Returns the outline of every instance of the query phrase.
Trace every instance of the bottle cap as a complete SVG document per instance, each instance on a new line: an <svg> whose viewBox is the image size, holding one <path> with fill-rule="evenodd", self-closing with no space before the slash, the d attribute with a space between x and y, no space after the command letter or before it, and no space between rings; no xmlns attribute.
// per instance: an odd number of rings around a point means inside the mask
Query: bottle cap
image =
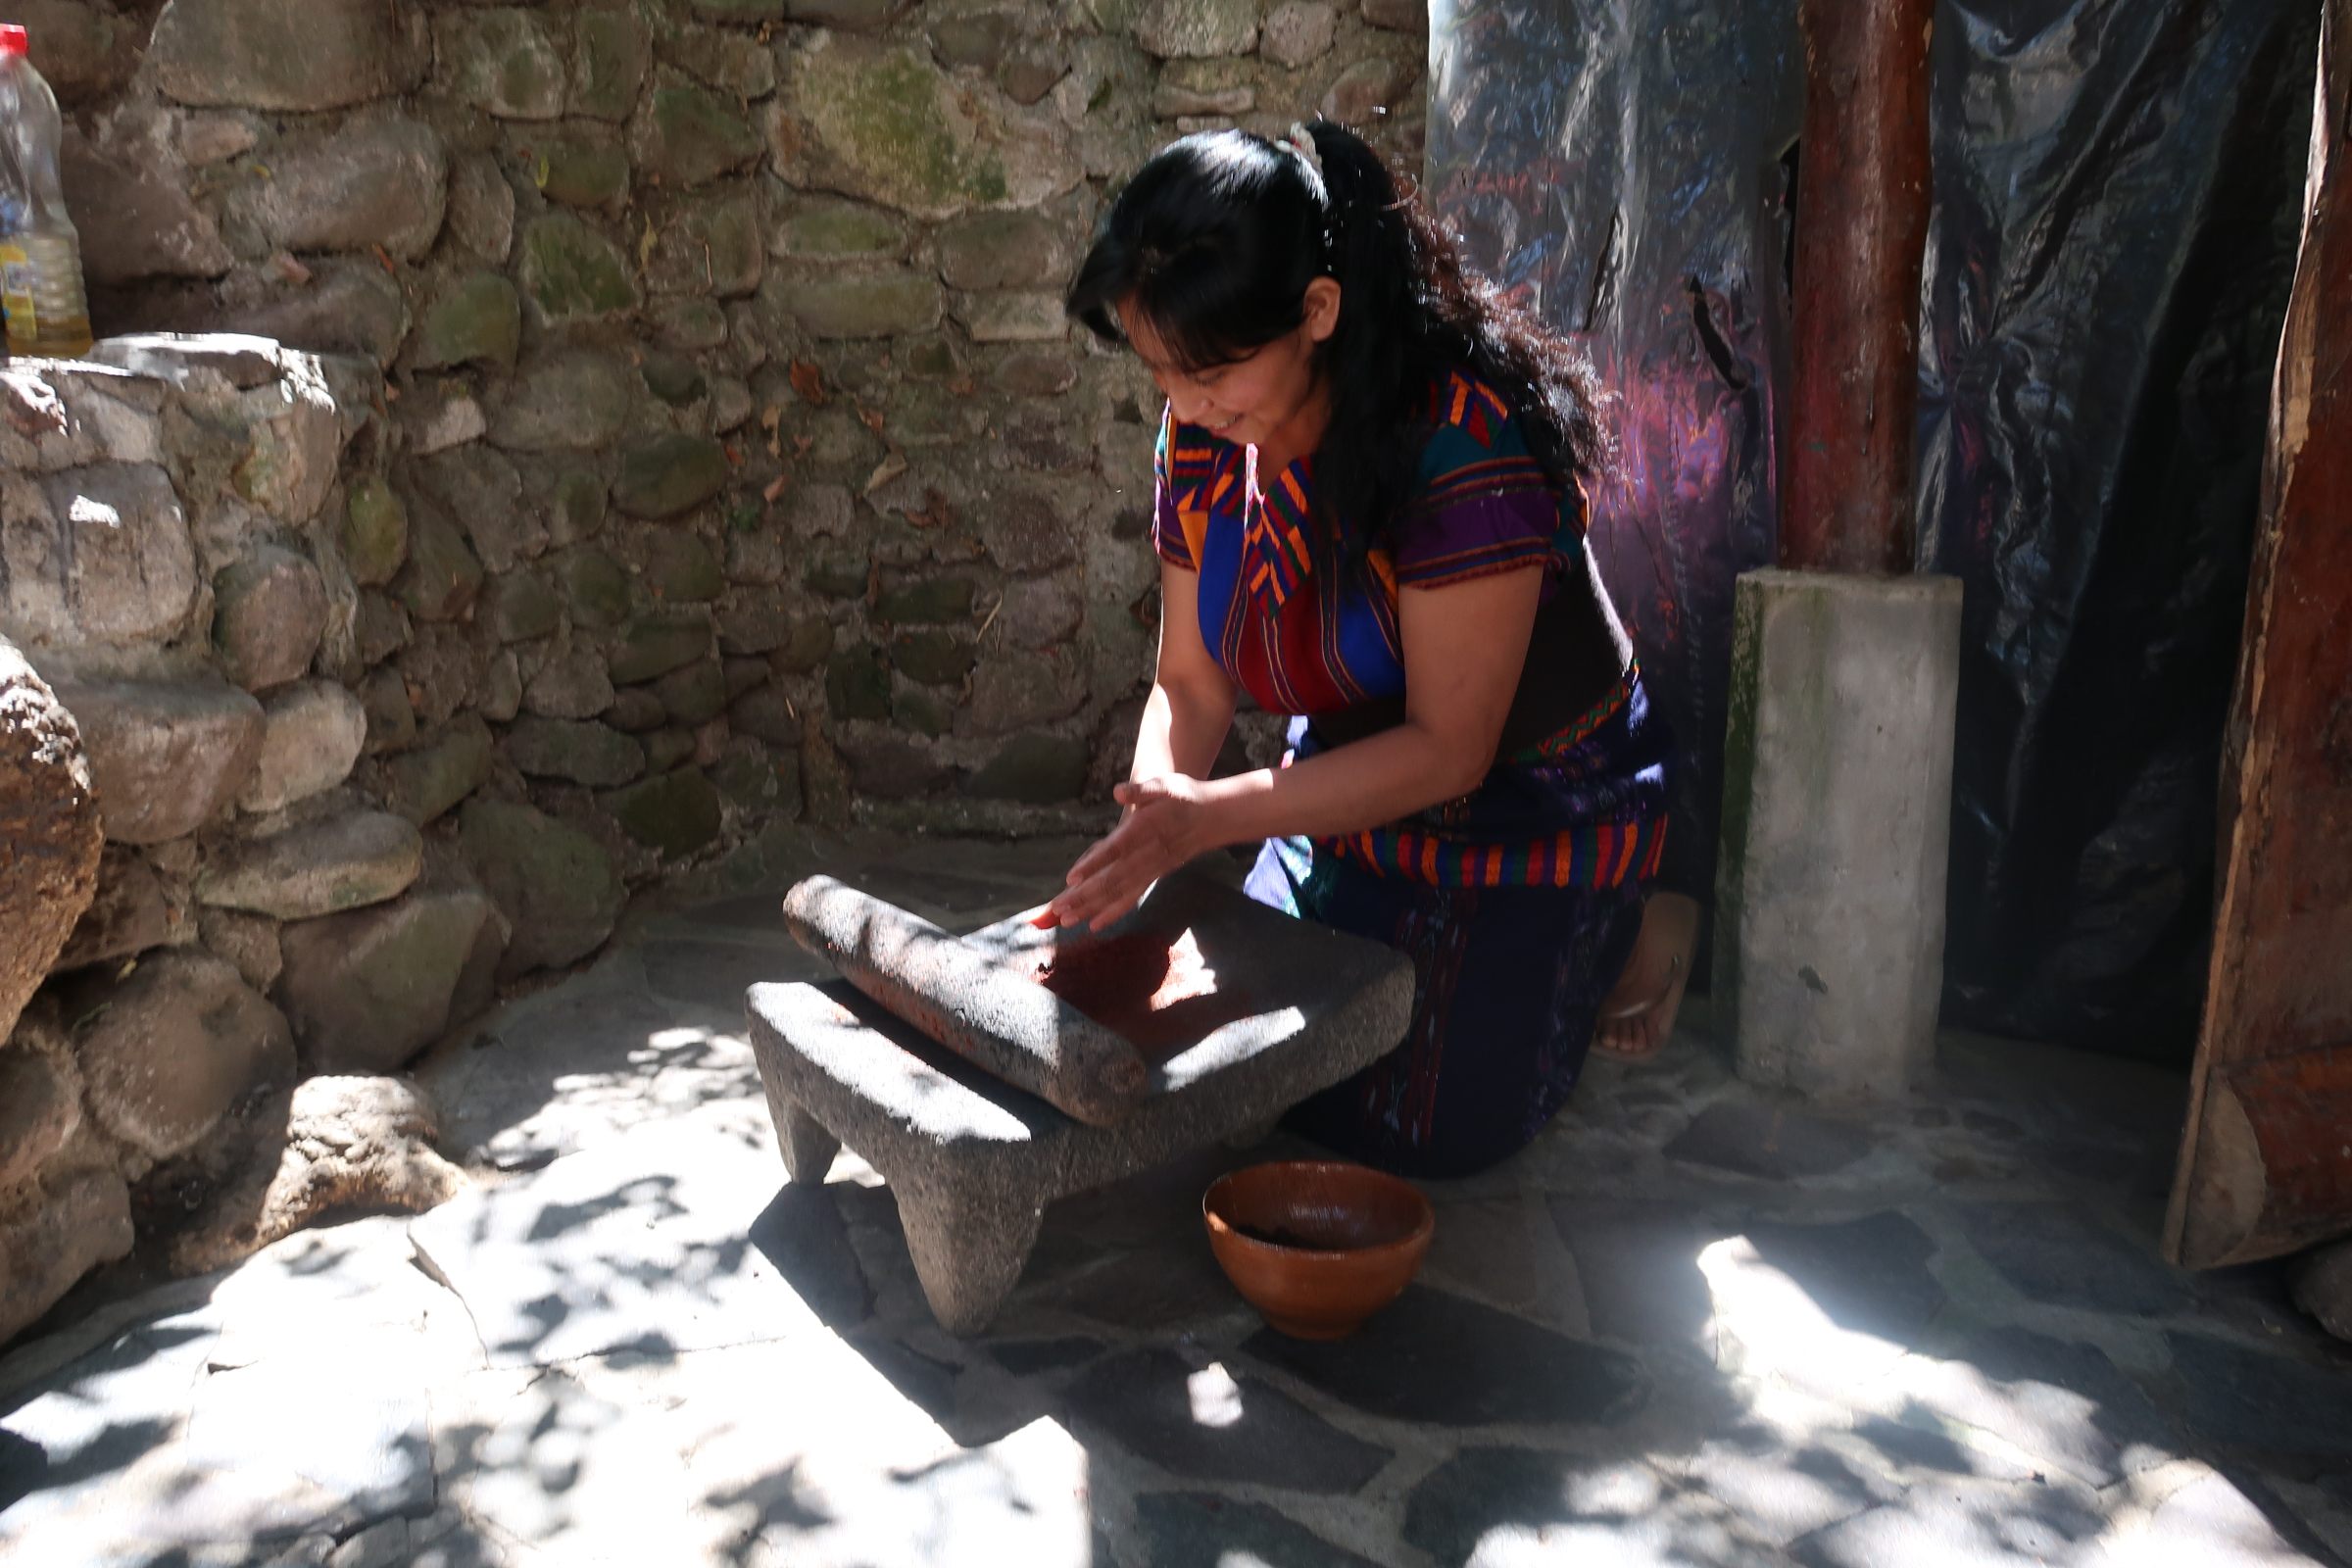
<svg viewBox="0 0 2352 1568"><path fill-rule="evenodd" d="M22 57L27 55L29 46L27 30L23 24L0 24L0 57Z"/></svg>

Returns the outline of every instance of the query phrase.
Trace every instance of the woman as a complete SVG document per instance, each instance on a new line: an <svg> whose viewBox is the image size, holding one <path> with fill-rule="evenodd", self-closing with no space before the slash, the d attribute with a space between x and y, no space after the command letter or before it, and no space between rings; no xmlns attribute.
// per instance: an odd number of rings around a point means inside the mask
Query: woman
<svg viewBox="0 0 2352 1568"><path fill-rule="evenodd" d="M1210 848L1263 840L1248 890L1262 903L1394 945L1412 955L1419 979L1411 1030L1397 1052L1294 1112L1294 1126L1357 1157L1413 1175L1461 1175L1522 1148L1564 1102L1643 924L1641 891L1663 848L1667 743L1583 541L1583 482L1604 451L1589 368L1472 274L1361 139L1323 122L1278 142L1236 130L1186 136L1147 163L1114 202L1067 298L1070 313L1105 340L1131 346L1167 397L1155 462L1154 542L1164 564L1160 651L1119 827L1078 860L1050 913L1063 925L1103 924L1132 908L1153 881ZM1297 715L1284 767L1209 780L1243 691L1264 708ZM1675 984L1682 964L1651 961L1646 978Z"/></svg>

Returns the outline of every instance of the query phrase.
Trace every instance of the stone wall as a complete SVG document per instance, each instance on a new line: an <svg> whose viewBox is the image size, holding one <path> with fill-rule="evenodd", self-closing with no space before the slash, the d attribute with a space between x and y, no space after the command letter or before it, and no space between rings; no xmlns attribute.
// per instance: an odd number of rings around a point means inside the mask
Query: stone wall
<svg viewBox="0 0 2352 1568"><path fill-rule="evenodd" d="M1420 0L644 0L513 7L353 0L178 0L161 9L30 0L35 58L52 67L79 126L69 174L104 329L229 328L378 359L391 370L395 438L368 517L393 517L360 583L366 642L392 665L368 693L371 753L490 742L543 796L615 819L631 875L715 848L740 813L911 828L1047 829L1085 825L1123 760L1153 635L1155 567L1142 540L1154 398L1131 366L1073 337L1056 298L1110 184L1176 131L1234 122L1273 130L1319 109L1363 125L1418 167L1425 24Z"/></svg>
<svg viewBox="0 0 2352 1568"><path fill-rule="evenodd" d="M793 824L1014 832L1091 826L1126 758L1154 637L1156 569L1145 536L1153 394L1134 368L1065 326L1058 292L1111 182L1176 131L1234 121L1271 131L1316 109L1355 122L1417 166L1424 24L1418 0L1077 0L1059 6L885 0L643 0L517 7L358 0L19 1L72 122L66 171L105 344L91 365L15 368L0 384L0 630L77 720L105 843L93 897L0 1056L0 1340L24 1322L245 1156L220 1146L298 1077L391 1071L512 981L593 954L632 889L716 860L749 880ZM247 331L252 340L138 341L146 331ZM63 851L50 880L89 896Z"/></svg>

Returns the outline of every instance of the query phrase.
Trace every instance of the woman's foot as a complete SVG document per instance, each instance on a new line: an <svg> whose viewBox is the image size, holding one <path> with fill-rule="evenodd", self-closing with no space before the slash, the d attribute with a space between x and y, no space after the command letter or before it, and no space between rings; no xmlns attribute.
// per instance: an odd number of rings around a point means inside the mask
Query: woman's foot
<svg viewBox="0 0 2352 1568"><path fill-rule="evenodd" d="M1620 979L1600 1007L1592 1050L1618 1060L1642 1062L1654 1056L1669 1039L1690 974L1698 927L1699 905L1686 895L1658 892L1646 898L1635 949Z"/></svg>

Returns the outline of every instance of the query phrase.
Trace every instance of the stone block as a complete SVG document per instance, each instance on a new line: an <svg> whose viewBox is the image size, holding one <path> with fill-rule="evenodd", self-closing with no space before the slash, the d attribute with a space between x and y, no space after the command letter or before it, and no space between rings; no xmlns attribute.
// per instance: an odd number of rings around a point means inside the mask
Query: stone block
<svg viewBox="0 0 2352 1568"><path fill-rule="evenodd" d="M1362 0L1361 10L1364 20L1373 26L1387 29L1426 34L1428 26L1428 0Z"/></svg>
<svg viewBox="0 0 2352 1568"><path fill-rule="evenodd" d="M385 365L394 361L410 327L408 306L399 284L372 260L322 259L307 265L313 276L305 283L287 285L249 305L223 305L211 319L220 327L268 337L312 352L362 354Z"/></svg>
<svg viewBox="0 0 2352 1568"><path fill-rule="evenodd" d="M118 846L101 857L97 890L51 967L60 972L139 955L170 940L181 928L182 914L173 908L153 866L135 852ZM37 928L20 918L11 918L11 929L31 932Z"/></svg>
<svg viewBox="0 0 2352 1568"><path fill-rule="evenodd" d="M940 277L952 287L960 290L1003 290L1063 277L1076 264L1081 235L1068 224L1036 213L993 212L970 215L944 227L936 240Z"/></svg>
<svg viewBox="0 0 2352 1568"><path fill-rule="evenodd" d="M1077 711L1086 702L1085 684L1078 661L1065 649L1030 654L1011 654L987 660L975 670L966 719L970 732L982 736L1003 735L1056 721Z"/></svg>
<svg viewBox="0 0 2352 1568"><path fill-rule="evenodd" d="M258 758L266 727L263 710L251 696L214 677L178 682L60 683L58 694L78 723L107 838L122 844L156 844L186 835L213 818L245 784Z"/></svg>
<svg viewBox="0 0 2352 1568"><path fill-rule="evenodd" d="M440 232L446 205L447 158L440 136L422 122L398 119L353 124L314 140L290 142L271 153L266 177L257 173L230 193L226 207L230 220L251 229L269 245L293 252L371 252L379 248L399 261L420 257Z"/></svg>
<svg viewBox="0 0 2352 1568"><path fill-rule="evenodd" d="M198 577L188 524L169 478L161 468L146 465L101 464L45 474L0 470L0 564L5 566L5 595L0 600L0 631L26 642L66 646L86 643L118 644L167 640L183 624L195 601Z"/></svg>
<svg viewBox="0 0 2352 1568"><path fill-rule="evenodd" d="M1742 1077L1837 1098L1897 1094L1931 1061L1941 987L1944 897L1961 601L1956 579L1921 577L1885 579L1769 570L1742 575L1736 596L1715 984Z"/></svg>
<svg viewBox="0 0 2352 1568"><path fill-rule="evenodd" d="M682 202L662 224L647 268L648 289L658 295L693 294L731 299L751 294L762 279L765 258L758 200L747 192L699 197Z"/></svg>
<svg viewBox="0 0 2352 1568"><path fill-rule="evenodd" d="M411 529L408 558L393 583L393 591L407 611L419 621L457 621L470 612L484 577L482 564L460 526L436 505L426 504L410 508Z"/></svg>
<svg viewBox="0 0 2352 1568"><path fill-rule="evenodd" d="M476 259L495 268L503 268L512 254L516 197L495 159L486 153L471 153L453 159L445 221L447 235Z"/></svg>
<svg viewBox="0 0 2352 1568"><path fill-rule="evenodd" d="M725 576L716 555L697 533L679 531L658 534L646 542L642 575L647 588L658 602L674 605L706 604L718 598L726 588Z"/></svg>
<svg viewBox="0 0 2352 1568"><path fill-rule="evenodd" d="M63 1053L36 1048L20 1038L0 1045L0 1190L16 1189L33 1177L73 1135L81 1122L78 1082L70 1057Z"/></svg>
<svg viewBox="0 0 2352 1568"><path fill-rule="evenodd" d="M491 581L486 596L488 620L494 635L502 643L534 641L553 633L562 622L563 602L541 573L521 568Z"/></svg>
<svg viewBox="0 0 2352 1568"><path fill-rule="evenodd" d="M595 210L612 209L628 195L631 182L631 169L626 151L617 146L582 141L559 141L540 147L534 172L535 184L550 200L570 207Z"/></svg>
<svg viewBox="0 0 2352 1568"><path fill-rule="evenodd" d="M654 520L679 515L711 499L725 486L731 471L721 445L709 437L675 433L639 440L623 451L620 471L612 491L612 504L625 514Z"/></svg>
<svg viewBox="0 0 2352 1568"><path fill-rule="evenodd" d="M715 788L702 771L688 766L651 778L603 798L602 803L630 838L671 858L685 858L718 839L722 821L721 805Z"/></svg>
<svg viewBox="0 0 2352 1568"><path fill-rule="evenodd" d="M798 188L827 190L930 220L949 219L972 207L1031 208L1073 189L1085 173L1063 125L1046 114L1020 110L1003 98L955 82L925 54L903 45L834 36L824 46L796 53L769 125L778 173Z"/></svg>
<svg viewBox="0 0 2352 1568"><path fill-rule="evenodd" d="M121 283L149 278L216 278L228 271L236 261L212 219L192 200L181 182L158 168L152 150L138 146L94 146L69 122L61 152L61 174L78 235L86 279L96 283Z"/></svg>
<svg viewBox="0 0 2352 1568"><path fill-rule="evenodd" d="M416 333L414 365L420 369L438 369L472 364L504 370L513 369L520 341L520 302L513 282L493 272L474 272L456 281L435 301Z"/></svg>
<svg viewBox="0 0 2352 1568"><path fill-rule="evenodd" d="M885 209L853 202L810 199L780 209L769 242L770 252L779 258L822 262L872 262L897 260L905 255L908 241L906 220Z"/></svg>
<svg viewBox="0 0 2352 1568"><path fill-rule="evenodd" d="M1263 0L1147 0L1136 20L1136 39L1146 52L1161 60L1247 55L1256 46Z"/></svg>
<svg viewBox="0 0 2352 1568"><path fill-rule="evenodd" d="M264 732L253 770L236 797L239 809L256 813L273 811L344 782L361 754L366 739L366 711L357 695L331 682L311 679L279 688L263 701Z"/></svg>
<svg viewBox="0 0 2352 1568"><path fill-rule="evenodd" d="M573 636L559 644L523 686L521 707L537 716L554 719L584 719L596 717L612 706L615 693L604 657L591 643Z"/></svg>
<svg viewBox="0 0 2352 1568"><path fill-rule="evenodd" d="M319 569L305 557L275 545L260 545L215 577L213 643L223 672L238 684L258 693L297 678L308 670L326 625L328 605Z"/></svg>
<svg viewBox="0 0 2352 1568"><path fill-rule="evenodd" d="M465 714L438 737L385 762L385 805L393 813L419 826L435 820L474 793L491 775L495 753L495 742L479 714Z"/></svg>
<svg viewBox="0 0 2352 1568"><path fill-rule="evenodd" d="M121 1176L112 1170L85 1170L61 1179L19 1218L0 1222L0 1344L8 1341L46 1312L77 1279L99 1264L128 1255L134 1239L127 1189Z"/></svg>
<svg viewBox="0 0 2352 1568"><path fill-rule="evenodd" d="M901 269L796 277L772 276L760 291L761 309L781 324L790 324L817 339L858 339L893 337L928 330L941 321L943 293L934 279Z"/></svg>
<svg viewBox="0 0 2352 1568"><path fill-rule="evenodd" d="M700 184L751 166L763 152L762 138L731 100L693 85L675 84L657 86L645 101L631 126L631 150L637 166L650 176L674 187Z"/></svg>
<svg viewBox="0 0 2352 1568"><path fill-rule="evenodd" d="M1047 805L1075 799L1082 793L1092 759L1092 748L1082 739L1035 733L1015 736L965 782L965 792L978 798L1007 800L1034 805Z"/></svg>
<svg viewBox="0 0 2352 1568"><path fill-rule="evenodd" d="M151 956L118 984L92 983L69 995L69 1014L88 1110L111 1135L156 1158L168 1158L196 1145L239 1097L258 1084L291 1081L295 1063L287 1022L227 961L196 949L177 949Z"/></svg>
<svg viewBox="0 0 2352 1568"><path fill-rule="evenodd" d="M371 0L312 0L293 10L276 0L183 0L158 18L147 55L163 95L182 104L301 112L337 109L408 91L421 79L429 53L405 13Z"/></svg>
<svg viewBox="0 0 2352 1568"><path fill-rule="evenodd" d="M1260 53L1285 69L1298 70L1321 58L1331 49L1336 31L1335 7L1326 0L1284 0L1267 15L1261 28Z"/></svg>
<svg viewBox="0 0 2352 1568"><path fill-rule="evenodd" d="M512 926L513 935L501 963L501 975L511 979L536 969L566 966L590 955L608 939L625 904L625 888L611 856L590 836L528 806L479 799L467 803L460 816L460 842L467 864Z"/></svg>
<svg viewBox="0 0 2352 1568"><path fill-rule="evenodd" d="M975 343L1060 342L1068 338L1072 326L1063 309L1062 296L1056 291L1016 291L958 295L955 301L954 314Z"/></svg>
<svg viewBox="0 0 2352 1568"><path fill-rule="evenodd" d="M606 10L582 10L577 14L574 26L571 113L608 122L625 121L634 111L652 56L644 24L633 9Z"/></svg>
<svg viewBox="0 0 2352 1568"><path fill-rule="evenodd" d="M597 319L633 309L639 298L628 263L612 241L569 214L555 214L536 219L524 229L519 279L539 320L553 326Z"/></svg>
<svg viewBox="0 0 2352 1568"><path fill-rule="evenodd" d="M0 843L8 847L0 867L0 925L9 935L0 956L0 1041L71 939L96 892L101 858L101 802L94 785L96 767L64 695L52 689L5 639L0 637Z"/></svg>
<svg viewBox="0 0 2352 1568"><path fill-rule="evenodd" d="M473 443L418 460L409 471L419 488L461 524L475 558L488 572L504 572L545 552L549 538L541 510L521 504L521 479L513 462L495 448L483 443Z"/></svg>
<svg viewBox="0 0 2352 1568"><path fill-rule="evenodd" d="M280 933L284 963L277 993L311 1070L320 1072L388 1072L396 1069L439 1037L451 1020L452 1004L485 935L504 939L504 921L487 897L474 889L419 888L387 905L290 924Z"/></svg>
<svg viewBox="0 0 2352 1568"><path fill-rule="evenodd" d="M344 521L340 533L343 562L355 583L365 586L383 586L391 581L407 559L409 528L407 510L390 484L377 474L361 474L352 480L346 493Z"/></svg>
<svg viewBox="0 0 2352 1568"><path fill-rule="evenodd" d="M632 371L625 359L608 349L558 346L526 361L490 418L490 437L499 447L517 452L585 451L605 447L618 436L627 419L634 398Z"/></svg>
<svg viewBox="0 0 2352 1568"><path fill-rule="evenodd" d="M229 843L219 848L195 880L194 895L201 904L241 909L284 920L305 919L389 901L407 889L422 871L423 845L416 825L398 815L358 809Z"/></svg>
<svg viewBox="0 0 2352 1568"><path fill-rule="evenodd" d="M565 47L541 14L524 8L502 7L446 11L436 17L436 49L444 68L441 81L456 98L498 119L540 121L558 118L564 111L566 79Z"/></svg>
<svg viewBox="0 0 2352 1568"><path fill-rule="evenodd" d="M610 657L612 677L616 685L630 685L655 678L705 657L712 646L712 624L707 613L695 611L664 611L641 616L627 624Z"/></svg>
<svg viewBox="0 0 2352 1568"><path fill-rule="evenodd" d="M594 787L619 786L641 775L645 765L645 751L638 741L602 723L531 716L518 719L507 732L504 749L507 760L527 776L560 779Z"/></svg>

